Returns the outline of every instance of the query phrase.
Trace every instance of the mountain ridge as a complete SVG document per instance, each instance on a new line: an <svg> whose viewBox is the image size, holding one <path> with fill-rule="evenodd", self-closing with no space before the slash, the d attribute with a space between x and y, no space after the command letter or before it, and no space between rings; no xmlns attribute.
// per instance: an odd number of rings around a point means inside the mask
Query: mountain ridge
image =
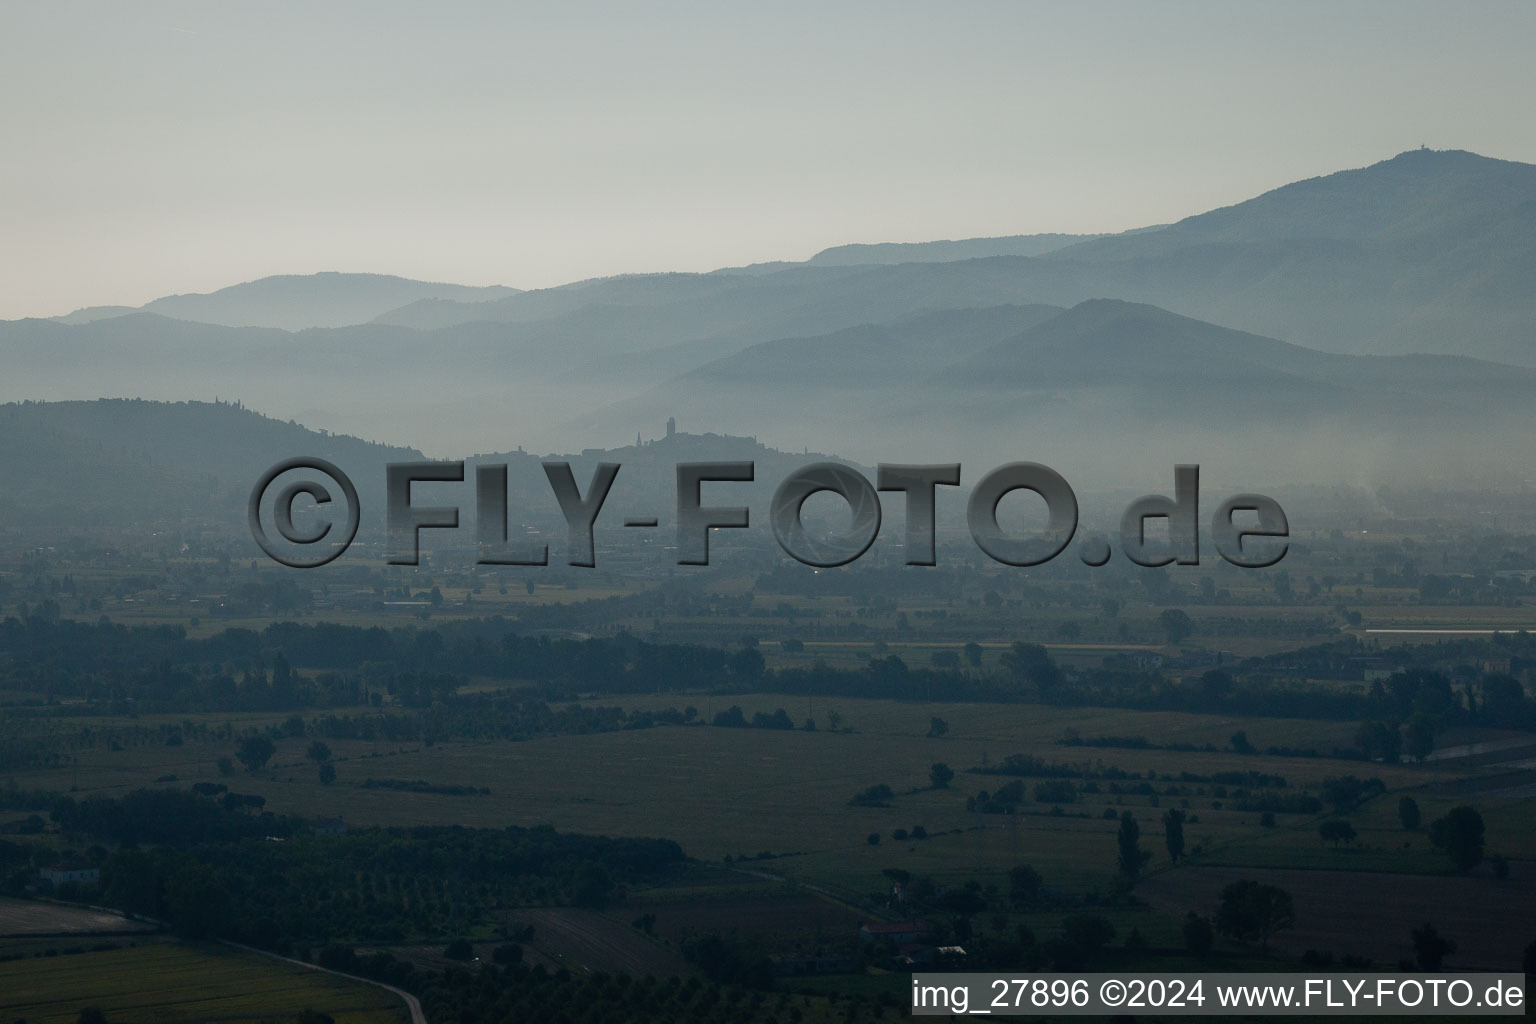
<svg viewBox="0 0 1536 1024"><path fill-rule="evenodd" d="M382 313L425 298L468 300L505 297L518 291L504 286L478 287L410 279L394 275L326 271L310 274L278 274L234 284L206 293L185 293L163 296L138 307L109 306L86 307L53 319L68 324L81 324L143 311L175 319L231 327L270 327L296 331L312 327L338 327L370 321Z"/></svg>

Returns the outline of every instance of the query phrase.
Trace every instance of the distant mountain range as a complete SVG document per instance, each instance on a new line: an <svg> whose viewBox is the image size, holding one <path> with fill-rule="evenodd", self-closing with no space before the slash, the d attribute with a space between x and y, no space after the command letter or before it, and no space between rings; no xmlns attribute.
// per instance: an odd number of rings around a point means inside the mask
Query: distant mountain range
<svg viewBox="0 0 1536 1024"><path fill-rule="evenodd" d="M1528 476L1512 440L1527 431L1536 342L1536 167L1457 152L1414 150L1372 166L1301 182L1169 225L1108 236L1016 236L948 242L837 246L801 263L618 277L522 292L343 274L268 278L205 295L166 297L136 311L83 311L61 319L0 322L0 400L135 397L164 400L231 398L272 413L446 455L482 450L614 448L676 416L688 430L756 435L783 448L814 447L873 462L899 445L946 458L1036 450L1099 463L1217 452L1234 463L1260 455L1305 474L1321 463L1352 479L1392 466L1426 474L1504 458L1508 470Z"/></svg>
<svg viewBox="0 0 1536 1024"><path fill-rule="evenodd" d="M791 265L769 274L733 272L617 279L522 294L490 302L417 304L387 315L381 320L425 329L476 320L515 321L559 315L581 306L643 306L652 322L665 310L688 338L760 326L780 335L806 332L804 311L817 311L829 329L885 319L919 309L1040 302L1067 305L1100 296L1153 303L1182 313L1332 351L1367 353L1440 352L1536 366L1536 298L1528 284L1536 267L1536 167L1467 153L1420 150L1368 167L1289 185L1237 205L1192 217L1169 226L1059 246L1041 245L1037 255L980 255L980 240L954 244L952 259L930 262L939 250L929 249L922 262L889 263L890 248L873 246L869 264L851 264L846 251L823 265Z"/></svg>
<svg viewBox="0 0 1536 1024"><path fill-rule="evenodd" d="M1062 249L1070 245L1105 237L1101 235L1038 234L959 240L947 240L913 243L848 244L821 250L807 262L813 266L883 265L919 262L943 262L1004 256L1037 256Z"/></svg>
<svg viewBox="0 0 1536 1024"><path fill-rule="evenodd" d="M1118 300L1090 300L1064 311L1046 305L953 311L815 337L763 343L705 365L592 416L571 420L572 432L616 432L622 424L656 422L671 411L687 409L688 422L723 423L790 447L835 437L843 452L876 452L881 458L972 459L982 463L1044 458L1120 474L1180 459L1218 465L1236 474L1250 458L1281 479L1370 477L1391 468L1406 479L1461 470L1486 473L1523 467L1521 443L1535 424L1536 371L1456 356L1356 356L1327 353Z"/></svg>
<svg viewBox="0 0 1536 1024"><path fill-rule="evenodd" d="M1536 166L1462 152L1420 149L1368 167L1291 184L1239 204L1189 218L1159 230L1099 239L1054 251L1045 258L1074 265L1106 295L1152 302L1192 315L1332 351L1364 353L1424 352L1465 355L1536 366L1536 230Z"/></svg>
<svg viewBox="0 0 1536 1024"><path fill-rule="evenodd" d="M65 324L81 324L137 312L147 312L175 319L232 327L265 327L293 330L315 327L337 327L366 322L401 306L428 299L474 302L494 300L516 294L518 290L501 286L477 287L417 281L388 275L325 272L311 275L278 275L227 287L211 293L175 295L159 298L137 308L116 306L88 307L55 319Z"/></svg>

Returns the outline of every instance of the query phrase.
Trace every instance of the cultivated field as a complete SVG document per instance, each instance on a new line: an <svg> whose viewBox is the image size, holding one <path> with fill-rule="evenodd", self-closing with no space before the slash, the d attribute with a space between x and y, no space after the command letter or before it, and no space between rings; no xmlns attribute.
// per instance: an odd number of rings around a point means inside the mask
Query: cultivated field
<svg viewBox="0 0 1536 1024"><path fill-rule="evenodd" d="M0 1019L24 1019L30 1024L73 1024L82 1006L98 1006L114 1024L259 1024L313 1009L331 1015L338 1024L399 1024L410 1019L400 998L375 986L289 965L270 958L213 947L195 947L177 943L161 942L114 950L0 963Z"/></svg>
<svg viewBox="0 0 1536 1024"><path fill-rule="evenodd" d="M1366 957L1387 968L1415 955L1409 933L1428 921L1459 947L1446 957L1448 969L1519 970L1525 944L1536 936L1530 909L1536 905L1536 862L1514 862L1508 879L1444 877L1425 885L1422 878L1388 873L1188 867L1162 873L1137 885L1136 894L1158 908L1176 914L1191 906L1215 909L1221 888L1234 881L1249 877L1291 892L1295 904L1296 926L1273 937L1273 946L1297 954L1309 949Z"/></svg>
<svg viewBox="0 0 1536 1024"><path fill-rule="evenodd" d="M0 897L0 937L16 937L121 935L155 931L156 926L140 921L135 921L109 911L97 911L89 908L5 897Z"/></svg>
<svg viewBox="0 0 1536 1024"><path fill-rule="evenodd" d="M517 912L517 921L534 927L535 935L527 950L529 962L541 962L551 969L566 968L575 971L625 972L638 976L650 975L655 977L688 976L693 970L675 947L670 948L648 938L628 923L595 911L576 908L536 908ZM640 909L625 906L622 913L638 916Z"/></svg>
<svg viewBox="0 0 1536 1024"><path fill-rule="evenodd" d="M1428 820L1459 800L1436 789L1495 769L1459 761L1388 765L1326 758L1239 754L1227 749L1230 735L1242 729L1253 746L1327 750L1351 743L1352 723L1103 709L757 696L674 695L620 698L598 702L657 709L694 703L702 719L736 704L749 716L784 706L797 723L813 717L821 727L815 732L670 726L509 742L442 742L434 745L332 740L338 781L323 787L303 754L308 738L280 740L272 763L257 774L220 777L214 764L233 744L212 742L81 749L66 768L17 774L18 785L116 795L172 775L178 787L211 780L267 797L267 809L315 817L339 815L355 826L450 824L483 827L549 825L571 832L672 837L693 856L709 860L791 854L773 862L774 873L835 884L862 893L880 885L880 869L894 866L943 878L1000 874L1019 861L1034 863L1053 884L1075 889L1100 886L1114 874L1115 824L1103 812L1130 810L1142 821L1143 845L1161 857L1159 818L1166 807L1188 805L1187 840L1212 864L1333 868L1352 855L1351 866L1373 870L1443 872L1447 865L1422 833L1403 833L1395 819L1395 797L1377 800L1354 814L1363 837L1354 850L1336 851L1318 841L1315 815L1277 815L1276 828L1261 828L1256 813L1238 811L1206 785L1177 785L1178 774L1258 771L1284 777L1293 793L1345 774L1380 778L1390 790L1419 794ZM967 797L1002 786L1009 778L967 772L1019 752L1053 762L1156 776L1156 797L1102 789L1060 807L1027 801L1015 816L979 815L966 809ZM1526 801L1478 798L1490 818L1489 850L1514 855L1533 846ZM1154 744L1216 747L1212 752L1058 745L1059 737L1141 736ZM458 796L364 787L370 777L489 789L489 794ZM850 807L851 796L877 783L889 785L895 795L886 807ZM217 715L204 720L238 729L277 721L274 715ZM947 789L931 789L929 766L943 761L958 773ZM893 832L921 824L931 839L896 843ZM949 731L939 739L926 737L932 717L945 718ZM848 732L829 731L834 715Z"/></svg>

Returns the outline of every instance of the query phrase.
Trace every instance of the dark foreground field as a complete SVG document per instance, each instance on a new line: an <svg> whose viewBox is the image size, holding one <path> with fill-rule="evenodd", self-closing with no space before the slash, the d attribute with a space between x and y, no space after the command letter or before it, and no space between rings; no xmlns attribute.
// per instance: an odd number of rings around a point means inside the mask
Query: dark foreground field
<svg viewBox="0 0 1536 1024"><path fill-rule="evenodd" d="M307 1008L330 1015L337 1024L397 1024L410 1020L399 997L371 985L290 965L256 954L163 941L116 949L0 963L0 1017L36 1024L74 1024L81 1007L98 1006L114 1024L257 1024L278 1019L294 1019Z"/></svg>
<svg viewBox="0 0 1536 1024"><path fill-rule="evenodd" d="M1296 927L1276 934L1271 945L1296 956L1310 950L1332 953L1337 958L1353 955L1387 966L1415 958L1410 933L1427 922L1435 923L1439 932L1457 944L1457 950L1446 957L1446 965L1457 969L1520 970L1522 949L1508 938L1532 930L1532 908L1536 906L1536 861L1514 861L1508 878L1425 877L1382 872L1184 867L1164 872L1137 885L1136 894L1158 909L1176 913L1192 905L1216 906L1223 887L1249 877L1291 892L1296 908Z"/></svg>

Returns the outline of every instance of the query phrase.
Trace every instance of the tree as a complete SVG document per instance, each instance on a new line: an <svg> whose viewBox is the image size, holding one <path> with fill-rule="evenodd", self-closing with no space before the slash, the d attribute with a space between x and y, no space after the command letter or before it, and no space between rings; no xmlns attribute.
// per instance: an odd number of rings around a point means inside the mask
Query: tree
<svg viewBox="0 0 1536 1024"><path fill-rule="evenodd" d="M277 751L272 740L262 735L252 735L242 740L235 755L250 773L259 772Z"/></svg>
<svg viewBox="0 0 1536 1024"><path fill-rule="evenodd" d="M1065 779L1047 779L1035 784L1033 789L1035 802L1057 804L1073 802L1077 799L1077 791L1072 781Z"/></svg>
<svg viewBox="0 0 1536 1024"><path fill-rule="evenodd" d="M985 910L987 903L980 893L970 888L958 887L947 889L938 899L938 904L945 911L961 918L970 918Z"/></svg>
<svg viewBox="0 0 1536 1024"><path fill-rule="evenodd" d="M175 925L178 933L186 938L199 939L214 936L231 926L233 904L229 893L218 881L211 868L200 862L188 860L166 878L164 902L167 915Z"/></svg>
<svg viewBox="0 0 1536 1024"><path fill-rule="evenodd" d="M927 738L941 738L948 732L949 726L946 720L935 716L930 718L930 727L927 733Z"/></svg>
<svg viewBox="0 0 1536 1024"><path fill-rule="evenodd" d="M1330 819L1320 822L1318 829L1320 837L1323 841L1332 842L1335 848L1342 842L1351 843L1358 837L1356 831L1348 821L1341 819Z"/></svg>
<svg viewBox="0 0 1536 1024"><path fill-rule="evenodd" d="M1324 802L1331 806L1336 814L1347 814L1362 804L1365 800L1384 791L1385 787L1379 779L1374 778L1363 781L1351 776L1324 779L1321 785L1321 795Z"/></svg>
<svg viewBox="0 0 1536 1024"><path fill-rule="evenodd" d="M711 725L718 727L737 728L746 728L748 723L740 706L733 705L730 709L715 714Z"/></svg>
<svg viewBox="0 0 1536 1024"><path fill-rule="evenodd" d="M230 776L234 774L235 770L234 763L232 759L226 756L222 756L217 759L217 768L221 776Z"/></svg>
<svg viewBox="0 0 1536 1024"><path fill-rule="evenodd" d="M1441 968L1445 955L1457 952L1457 943L1440 935L1430 923L1426 922L1421 928L1414 929L1411 934L1417 964L1422 971L1437 971Z"/></svg>
<svg viewBox="0 0 1536 1024"><path fill-rule="evenodd" d="M607 905L615 890L615 883L606 868L600 863L590 862L581 865L577 870L571 886L571 903L580 907L600 909Z"/></svg>
<svg viewBox="0 0 1536 1024"><path fill-rule="evenodd" d="M1433 845L1445 851L1458 871L1466 872L1482 861L1484 852L1485 828L1481 815L1472 807L1463 805L1454 808L1443 817L1432 823L1430 829L1430 838Z"/></svg>
<svg viewBox="0 0 1536 1024"><path fill-rule="evenodd" d="M1401 733L1396 725L1380 721L1369 721L1361 723L1355 734L1355 743L1364 753L1367 758L1388 763L1395 763L1400 760L1402 746Z"/></svg>
<svg viewBox="0 0 1536 1024"><path fill-rule="evenodd" d="M726 663L729 673L734 677L750 683L761 679L765 672L765 660L760 651L755 646L745 647L729 656Z"/></svg>
<svg viewBox="0 0 1536 1024"><path fill-rule="evenodd" d="M309 747L306 753L306 757L311 760L317 762L325 762L330 760L332 753L328 745L322 741L317 739Z"/></svg>
<svg viewBox="0 0 1536 1024"><path fill-rule="evenodd" d="M1219 934L1246 941L1259 940L1264 949L1274 932L1292 927L1295 922L1294 906L1290 894L1277 887L1259 883L1253 880L1242 880L1230 884L1222 890L1216 916L1216 929Z"/></svg>
<svg viewBox="0 0 1536 1024"><path fill-rule="evenodd" d="M1528 717L1531 706L1525 695L1524 688L1518 679L1505 675L1488 675L1481 681L1482 697L1480 714L1491 723L1508 727Z"/></svg>
<svg viewBox="0 0 1536 1024"><path fill-rule="evenodd" d="M88 1006L80 1010L76 1020L76 1024L108 1024L108 1019L100 1007Z"/></svg>
<svg viewBox="0 0 1536 1024"><path fill-rule="evenodd" d="M1212 703L1220 702L1229 696L1235 687L1235 681L1231 674L1221 669L1214 669L1206 672L1200 678L1200 689L1203 696Z"/></svg>
<svg viewBox="0 0 1536 1024"><path fill-rule="evenodd" d="M1064 919L1062 923L1064 940L1085 958L1096 953L1113 940L1115 933L1114 925L1105 917L1095 914L1079 914Z"/></svg>
<svg viewBox="0 0 1536 1024"><path fill-rule="evenodd" d="M888 805L894 794L890 786L886 784L877 784L866 788L854 796L850 801L851 805L858 806L883 807Z"/></svg>
<svg viewBox="0 0 1536 1024"><path fill-rule="evenodd" d="M978 643L972 642L968 642L963 649L963 654L966 661L971 667L980 667L982 663L983 648Z"/></svg>
<svg viewBox="0 0 1536 1024"><path fill-rule="evenodd" d="M318 779L321 784L326 785L330 785L335 781L337 772L334 764L329 761L324 761L319 764L317 768Z"/></svg>
<svg viewBox="0 0 1536 1024"><path fill-rule="evenodd" d="M1181 609L1170 608L1161 612L1158 618L1159 624L1167 637L1170 644L1177 644L1189 636L1194 630L1194 624L1190 617Z"/></svg>
<svg viewBox="0 0 1536 1024"><path fill-rule="evenodd" d="M1060 669L1051 661L1045 648L1038 644L1015 642L1001 657L1002 664L1017 682L1031 684L1043 694L1053 691L1062 679Z"/></svg>
<svg viewBox="0 0 1536 1024"><path fill-rule="evenodd" d="M1187 914L1182 929L1183 937L1187 950L1194 956L1202 958L1208 954L1214 945L1214 931L1209 919L1192 911Z"/></svg>
<svg viewBox="0 0 1536 1024"><path fill-rule="evenodd" d="M1172 861L1176 864L1183 854L1185 845L1183 830L1186 817L1183 811L1175 808L1169 808L1162 817L1165 834L1165 845Z"/></svg>
<svg viewBox="0 0 1536 1024"><path fill-rule="evenodd" d="M444 958L461 961L470 961L474 955L472 942L465 938L456 938L449 943L443 952Z"/></svg>
<svg viewBox="0 0 1536 1024"><path fill-rule="evenodd" d="M960 656L956 651L947 649L933 652L930 656L931 664L936 668L950 670L960 668Z"/></svg>
<svg viewBox="0 0 1536 1024"><path fill-rule="evenodd" d="M1023 908L1032 904L1037 900L1043 884L1043 880L1039 872L1029 865L1017 865L1009 871L1010 891L1010 902L1016 908Z"/></svg>
<svg viewBox="0 0 1536 1024"><path fill-rule="evenodd" d="M1421 821L1421 811L1415 799L1409 796L1404 796L1399 800L1398 810L1400 821L1405 830L1415 831L1419 828Z"/></svg>
<svg viewBox="0 0 1536 1024"><path fill-rule="evenodd" d="M712 982L752 989L766 989L772 986L774 978L773 964L766 957L755 953L739 937L723 938L717 931L706 935L692 936L681 943L684 958L698 966L703 975Z"/></svg>
<svg viewBox="0 0 1536 1024"><path fill-rule="evenodd" d="M930 780L934 789L947 789L955 776L955 772L944 763L934 763L930 769Z"/></svg>
<svg viewBox="0 0 1536 1024"><path fill-rule="evenodd" d="M1150 855L1139 848L1139 827L1131 811L1124 811L1121 817L1117 837L1119 870L1126 879L1135 880Z"/></svg>
<svg viewBox="0 0 1536 1024"><path fill-rule="evenodd" d="M793 730L793 723L784 708L779 708L771 715L762 712L754 713L752 724L754 728L767 728L785 730Z"/></svg>
<svg viewBox="0 0 1536 1024"><path fill-rule="evenodd" d="M1408 734L1406 745L1407 755L1420 763L1433 752L1435 736L1439 724L1434 717L1423 713L1412 715L1407 725Z"/></svg>

